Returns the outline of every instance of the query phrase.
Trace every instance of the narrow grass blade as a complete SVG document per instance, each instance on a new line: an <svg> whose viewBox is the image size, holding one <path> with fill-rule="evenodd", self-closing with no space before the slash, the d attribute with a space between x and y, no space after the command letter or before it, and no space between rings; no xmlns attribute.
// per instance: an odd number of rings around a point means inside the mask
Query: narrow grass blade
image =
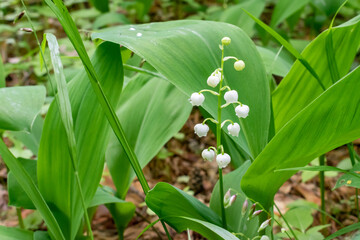
<svg viewBox="0 0 360 240"><path fill-rule="evenodd" d="M353 224L349 226L343 228L339 230L333 234L325 238L324 240L331 240L336 238L349 232L357 230L360 228L360 223L357 223Z"/></svg>
<svg viewBox="0 0 360 240"><path fill-rule="evenodd" d="M315 78L318 82L318 83L324 91L326 89L322 82L321 82L319 77L315 70L314 70L305 58L303 58L301 54L288 42L279 34L260 20L244 9L241 9L244 11L260 26L272 36L281 44L296 58L301 62L304 66Z"/></svg>
<svg viewBox="0 0 360 240"><path fill-rule="evenodd" d="M21 164L10 152L2 139L0 139L0 153L5 163L13 173L16 179L20 184L23 188L26 193L33 202L35 206L41 214L44 219L45 223L47 224L48 228L52 235L56 239L65 239L61 230L56 220L34 182Z"/></svg>
<svg viewBox="0 0 360 240"><path fill-rule="evenodd" d="M5 76L5 72L4 68L1 53L0 55L0 88L2 88L6 86Z"/></svg>

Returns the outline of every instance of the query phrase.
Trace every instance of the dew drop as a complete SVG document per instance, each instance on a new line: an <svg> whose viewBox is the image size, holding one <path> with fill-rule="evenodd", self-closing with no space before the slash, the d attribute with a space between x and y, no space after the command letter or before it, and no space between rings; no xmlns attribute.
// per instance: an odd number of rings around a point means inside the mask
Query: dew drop
<svg viewBox="0 0 360 240"><path fill-rule="evenodd" d="M137 37L141 37L142 35L142 33L137 33L136 35Z"/></svg>
<svg viewBox="0 0 360 240"><path fill-rule="evenodd" d="M131 27L128 29L131 31L135 31L135 28Z"/></svg>

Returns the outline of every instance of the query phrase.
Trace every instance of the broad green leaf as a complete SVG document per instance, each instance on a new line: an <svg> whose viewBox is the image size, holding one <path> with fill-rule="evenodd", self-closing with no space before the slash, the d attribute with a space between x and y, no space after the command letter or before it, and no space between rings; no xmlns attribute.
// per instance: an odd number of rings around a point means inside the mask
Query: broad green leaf
<svg viewBox="0 0 360 240"><path fill-rule="evenodd" d="M360 120L359 108L360 96L358 93L360 90L360 68L358 68L333 85L300 112L277 133L259 156L257 157L244 176L241 185L243 190L250 198L260 202L264 207L268 208L272 204L274 195L282 184L297 171L274 172L274 170L295 167L300 167L307 164L316 157L353 140L360 137L360 126L358 123Z"/></svg>
<svg viewBox="0 0 360 240"><path fill-rule="evenodd" d="M91 4L94 5L95 8L102 12L108 12L109 10L109 0L90 0Z"/></svg>
<svg viewBox="0 0 360 240"><path fill-rule="evenodd" d="M188 97L194 92L207 88L206 80L213 71L220 66L221 52L218 46L222 37L227 36L232 39L232 43L225 48L225 55L237 57L244 60L246 64L245 70L241 72L236 72L233 67L233 62L229 61L225 62L225 83L239 92L239 100L251 108L249 117L241 121L242 129L240 137L236 138L232 137L245 153L253 157L257 156L267 143L270 117L270 109L269 86L267 81L264 67L253 43L243 31L236 27L225 23L202 21L173 21L171 22L137 25L132 28L125 26L113 27L92 35L92 39L100 39L117 43L125 46L146 60ZM217 97L205 92L206 99L203 105L204 109L213 116L217 116L216 108L217 104ZM239 122L234 113L234 106L223 109L223 119L230 119Z"/></svg>
<svg viewBox="0 0 360 240"><path fill-rule="evenodd" d="M19 131L25 131L30 132L34 121L40 110L44 102L45 98L45 88L42 86L27 86L23 87L18 87L0 88L0 129L6 130Z"/></svg>
<svg viewBox="0 0 360 240"><path fill-rule="evenodd" d="M112 25L121 23L122 24L130 24L129 18L128 20L126 17L126 16L117 12L107 12L109 13L105 13L96 18L96 19L93 24L93 29L98 29L106 26L111 24Z"/></svg>
<svg viewBox="0 0 360 240"><path fill-rule="evenodd" d="M72 239L76 233L82 217L82 208L78 193L75 186L75 181L71 163L67 139L60 117L56 103L53 102L46 117L39 151L38 166L38 179L39 187L45 198L53 210L56 210L56 217L59 221L67 239ZM107 145L110 132L110 128L87 78L86 72L82 71L68 85L72 112L72 116L74 120L74 130L77 143L78 163L79 175L84 195L86 205L89 204L95 193L101 177L104 161L105 150ZM122 86L123 78L122 64L119 46L111 43L103 43L97 49L93 58L93 62L95 70L100 77L102 86L112 104L117 105Z"/></svg>
<svg viewBox="0 0 360 240"><path fill-rule="evenodd" d="M4 88L6 85L6 80L5 71L2 58L1 53L0 55L0 88Z"/></svg>
<svg viewBox="0 0 360 240"><path fill-rule="evenodd" d="M88 207L93 207L98 206L103 204L114 203L128 203L129 205L129 207L134 204L130 202L127 202L113 195L113 194L99 186L93 198Z"/></svg>
<svg viewBox="0 0 360 240"><path fill-rule="evenodd" d="M254 26L255 24L253 20L245 13L241 10L243 8L252 13L258 18L263 11L265 6L265 0L246 0L248 1L243 1L240 3L229 7L224 10L221 15L219 21L229 23L238 26L251 37L254 33Z"/></svg>
<svg viewBox="0 0 360 240"><path fill-rule="evenodd" d="M279 85L273 94L273 104L276 130L279 130L295 115L323 92L323 90L315 79L299 61L296 61L289 72ZM336 61L339 68L339 76L342 77L347 74L353 61L355 55L360 45L360 15L346 23L332 29L332 39L334 52ZM331 71L328 70L331 66L327 58L326 43L326 39L329 29L321 34L307 46L302 55L316 71L324 85L328 88L332 83Z"/></svg>
<svg viewBox="0 0 360 240"><path fill-rule="evenodd" d="M126 228L129 223L133 217L136 209L136 207L132 202L128 202L124 201L123 202L107 203L106 206L111 214L114 220L116 227L118 231L118 235L121 236L123 235Z"/></svg>
<svg viewBox="0 0 360 240"><path fill-rule="evenodd" d="M285 213L284 217L292 227L294 227L303 232L307 231L306 230L313 222L312 212L311 209L303 207L297 207L289 210Z"/></svg>
<svg viewBox="0 0 360 240"><path fill-rule="evenodd" d="M306 5L311 1L309 0L296 1L290 0L279 0L275 6L275 8L272 14L271 22L270 25L271 27L275 27L289 17L295 13Z"/></svg>
<svg viewBox="0 0 360 240"><path fill-rule="evenodd" d="M168 82L158 78L154 78L142 75L130 81L123 90L120 100L120 106L117 111L118 116L122 125L125 129L125 133L130 145L134 150L139 160L141 167L145 167L148 162L156 155L167 141L178 132L185 123L189 115L192 108L188 101L186 96ZM129 161L122 147L113 134L109 144L106 156L108 166L116 187L119 196L124 199L126 195L127 191L136 175L132 169Z"/></svg>
<svg viewBox="0 0 360 240"><path fill-rule="evenodd" d="M20 240L18 239L25 240L33 240L33 232L13 227L9 227L1 226L0 224L0 239L3 240Z"/></svg>
<svg viewBox="0 0 360 240"><path fill-rule="evenodd" d="M257 217L247 221L248 215L242 213L242 207L246 197L240 187L241 180L243 176L251 164L250 160L248 160L235 170L229 173L224 176L224 191L227 191L228 189L232 189L231 193L232 195L238 193L236 200L232 206L226 208L226 216L227 222L230 228L235 232L240 232L244 234L249 237L255 237L259 226L259 222ZM219 182L217 182L213 190L211 197L210 204L210 208L216 212L221 217L221 209L219 191ZM248 204L251 205L251 203Z"/></svg>
<svg viewBox="0 0 360 240"><path fill-rule="evenodd" d="M213 211L208 207L195 198L186 193L179 189L174 187L168 183L160 182L151 190L149 192L145 200L148 207L158 215L161 219L173 217L187 217L196 219L211 223L220 226L222 225L220 217ZM178 231L182 230L176 224L172 224L171 220L166 222Z"/></svg>
<svg viewBox="0 0 360 240"><path fill-rule="evenodd" d="M49 230L54 238L60 240L65 239L60 227L53 214L50 210L44 199L31 177L22 165L11 153L8 149L3 140L0 137L0 154L2 158L6 165L14 175L16 179L22 187L28 196L33 202L36 208L41 214Z"/></svg>
<svg viewBox="0 0 360 240"><path fill-rule="evenodd" d="M8 183L9 205L11 206L22 207L26 209L35 209L35 207L33 203L29 197L28 197L23 189L23 188L16 179L13 172L11 170L8 175ZM36 175L37 161L35 160L18 158L19 163L20 162L31 178L35 185L37 185L37 173Z"/></svg>
<svg viewBox="0 0 360 240"><path fill-rule="evenodd" d="M323 12L328 16L330 16L334 14L338 9L340 5L345 1L343 0L315 0L311 2L313 3L312 4L317 7L317 8Z"/></svg>

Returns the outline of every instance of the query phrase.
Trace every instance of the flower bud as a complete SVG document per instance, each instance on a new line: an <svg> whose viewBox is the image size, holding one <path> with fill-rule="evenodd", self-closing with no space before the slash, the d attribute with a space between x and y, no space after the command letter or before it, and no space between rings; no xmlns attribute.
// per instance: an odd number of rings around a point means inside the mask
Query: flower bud
<svg viewBox="0 0 360 240"><path fill-rule="evenodd" d="M236 115L240 118L246 118L248 116L249 112L249 106L245 105L238 105L235 109L235 111Z"/></svg>
<svg viewBox="0 0 360 240"><path fill-rule="evenodd" d="M240 130L240 125L237 123L233 123L235 124L229 124L227 128L228 129L228 133L233 136L238 137Z"/></svg>
<svg viewBox="0 0 360 240"><path fill-rule="evenodd" d="M241 71L245 68L245 64L244 61L240 60L239 60L234 63L234 67L236 71Z"/></svg>
<svg viewBox="0 0 360 240"><path fill-rule="evenodd" d="M231 43L231 39L228 37L223 37L221 41L224 46L226 46L230 44Z"/></svg>
<svg viewBox="0 0 360 240"><path fill-rule="evenodd" d="M242 207L242 214L244 215L246 213L248 206L248 201L246 198L245 200Z"/></svg>
<svg viewBox="0 0 360 240"><path fill-rule="evenodd" d="M26 32L30 32L30 33L34 31L30 28L20 28L20 30Z"/></svg>
<svg viewBox="0 0 360 240"><path fill-rule="evenodd" d="M236 103L238 100L238 94L236 90L233 90L229 91L224 94L224 98L227 104L234 103Z"/></svg>
<svg viewBox="0 0 360 240"><path fill-rule="evenodd" d="M219 168L223 168L228 167L226 166L230 163L231 159L229 155L225 153L223 154L221 154L217 155L216 160Z"/></svg>
<svg viewBox="0 0 360 240"><path fill-rule="evenodd" d="M209 127L205 124L196 124L194 128L195 134L196 134L200 137L202 137L206 136L209 130Z"/></svg>
<svg viewBox="0 0 360 240"><path fill-rule="evenodd" d="M259 210L255 211L252 215L252 218L257 216L261 214L263 211L264 210Z"/></svg>
<svg viewBox="0 0 360 240"><path fill-rule="evenodd" d="M262 231L263 230L268 226L269 226L269 224L271 220L271 219L272 218L268 219L261 224L258 230L258 232Z"/></svg>
<svg viewBox="0 0 360 240"><path fill-rule="evenodd" d="M224 208L227 208L231 206L235 201L237 196L235 195L231 195L231 193L230 189L229 189L224 196Z"/></svg>
<svg viewBox="0 0 360 240"><path fill-rule="evenodd" d="M220 81L220 77L218 77L218 75L213 74L209 76L207 80L207 84L212 87L216 87L219 83Z"/></svg>
<svg viewBox="0 0 360 240"><path fill-rule="evenodd" d="M199 106L204 102L205 98L203 94L201 93L193 93L190 98L189 100L192 105L195 106Z"/></svg>
<svg viewBox="0 0 360 240"><path fill-rule="evenodd" d="M13 22L14 24L18 21L24 16L25 12L26 11L22 11L14 20Z"/></svg>
<svg viewBox="0 0 360 240"><path fill-rule="evenodd" d="M264 235L259 239L262 240L270 240L270 238L268 236Z"/></svg>
<svg viewBox="0 0 360 240"><path fill-rule="evenodd" d="M215 159L215 155L216 155L214 151L215 150L209 149L204 149L202 152L202 158L205 160L209 161L213 161Z"/></svg>

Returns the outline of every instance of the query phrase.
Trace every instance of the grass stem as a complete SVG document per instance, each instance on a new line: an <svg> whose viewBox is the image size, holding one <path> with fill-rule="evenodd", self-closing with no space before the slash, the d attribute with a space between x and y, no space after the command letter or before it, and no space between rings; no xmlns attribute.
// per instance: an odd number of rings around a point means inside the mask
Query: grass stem
<svg viewBox="0 0 360 240"><path fill-rule="evenodd" d="M324 171L320 171L319 173L320 185L321 204L321 211L322 209L321 216L321 224L324 225L326 224L326 219L325 196L325 178ZM321 166L325 166L325 154L324 154L319 157L319 165Z"/></svg>
<svg viewBox="0 0 360 240"><path fill-rule="evenodd" d="M25 227L21 212L21 208L20 207L16 207L16 212L17 214L19 227L22 229L25 229Z"/></svg>

